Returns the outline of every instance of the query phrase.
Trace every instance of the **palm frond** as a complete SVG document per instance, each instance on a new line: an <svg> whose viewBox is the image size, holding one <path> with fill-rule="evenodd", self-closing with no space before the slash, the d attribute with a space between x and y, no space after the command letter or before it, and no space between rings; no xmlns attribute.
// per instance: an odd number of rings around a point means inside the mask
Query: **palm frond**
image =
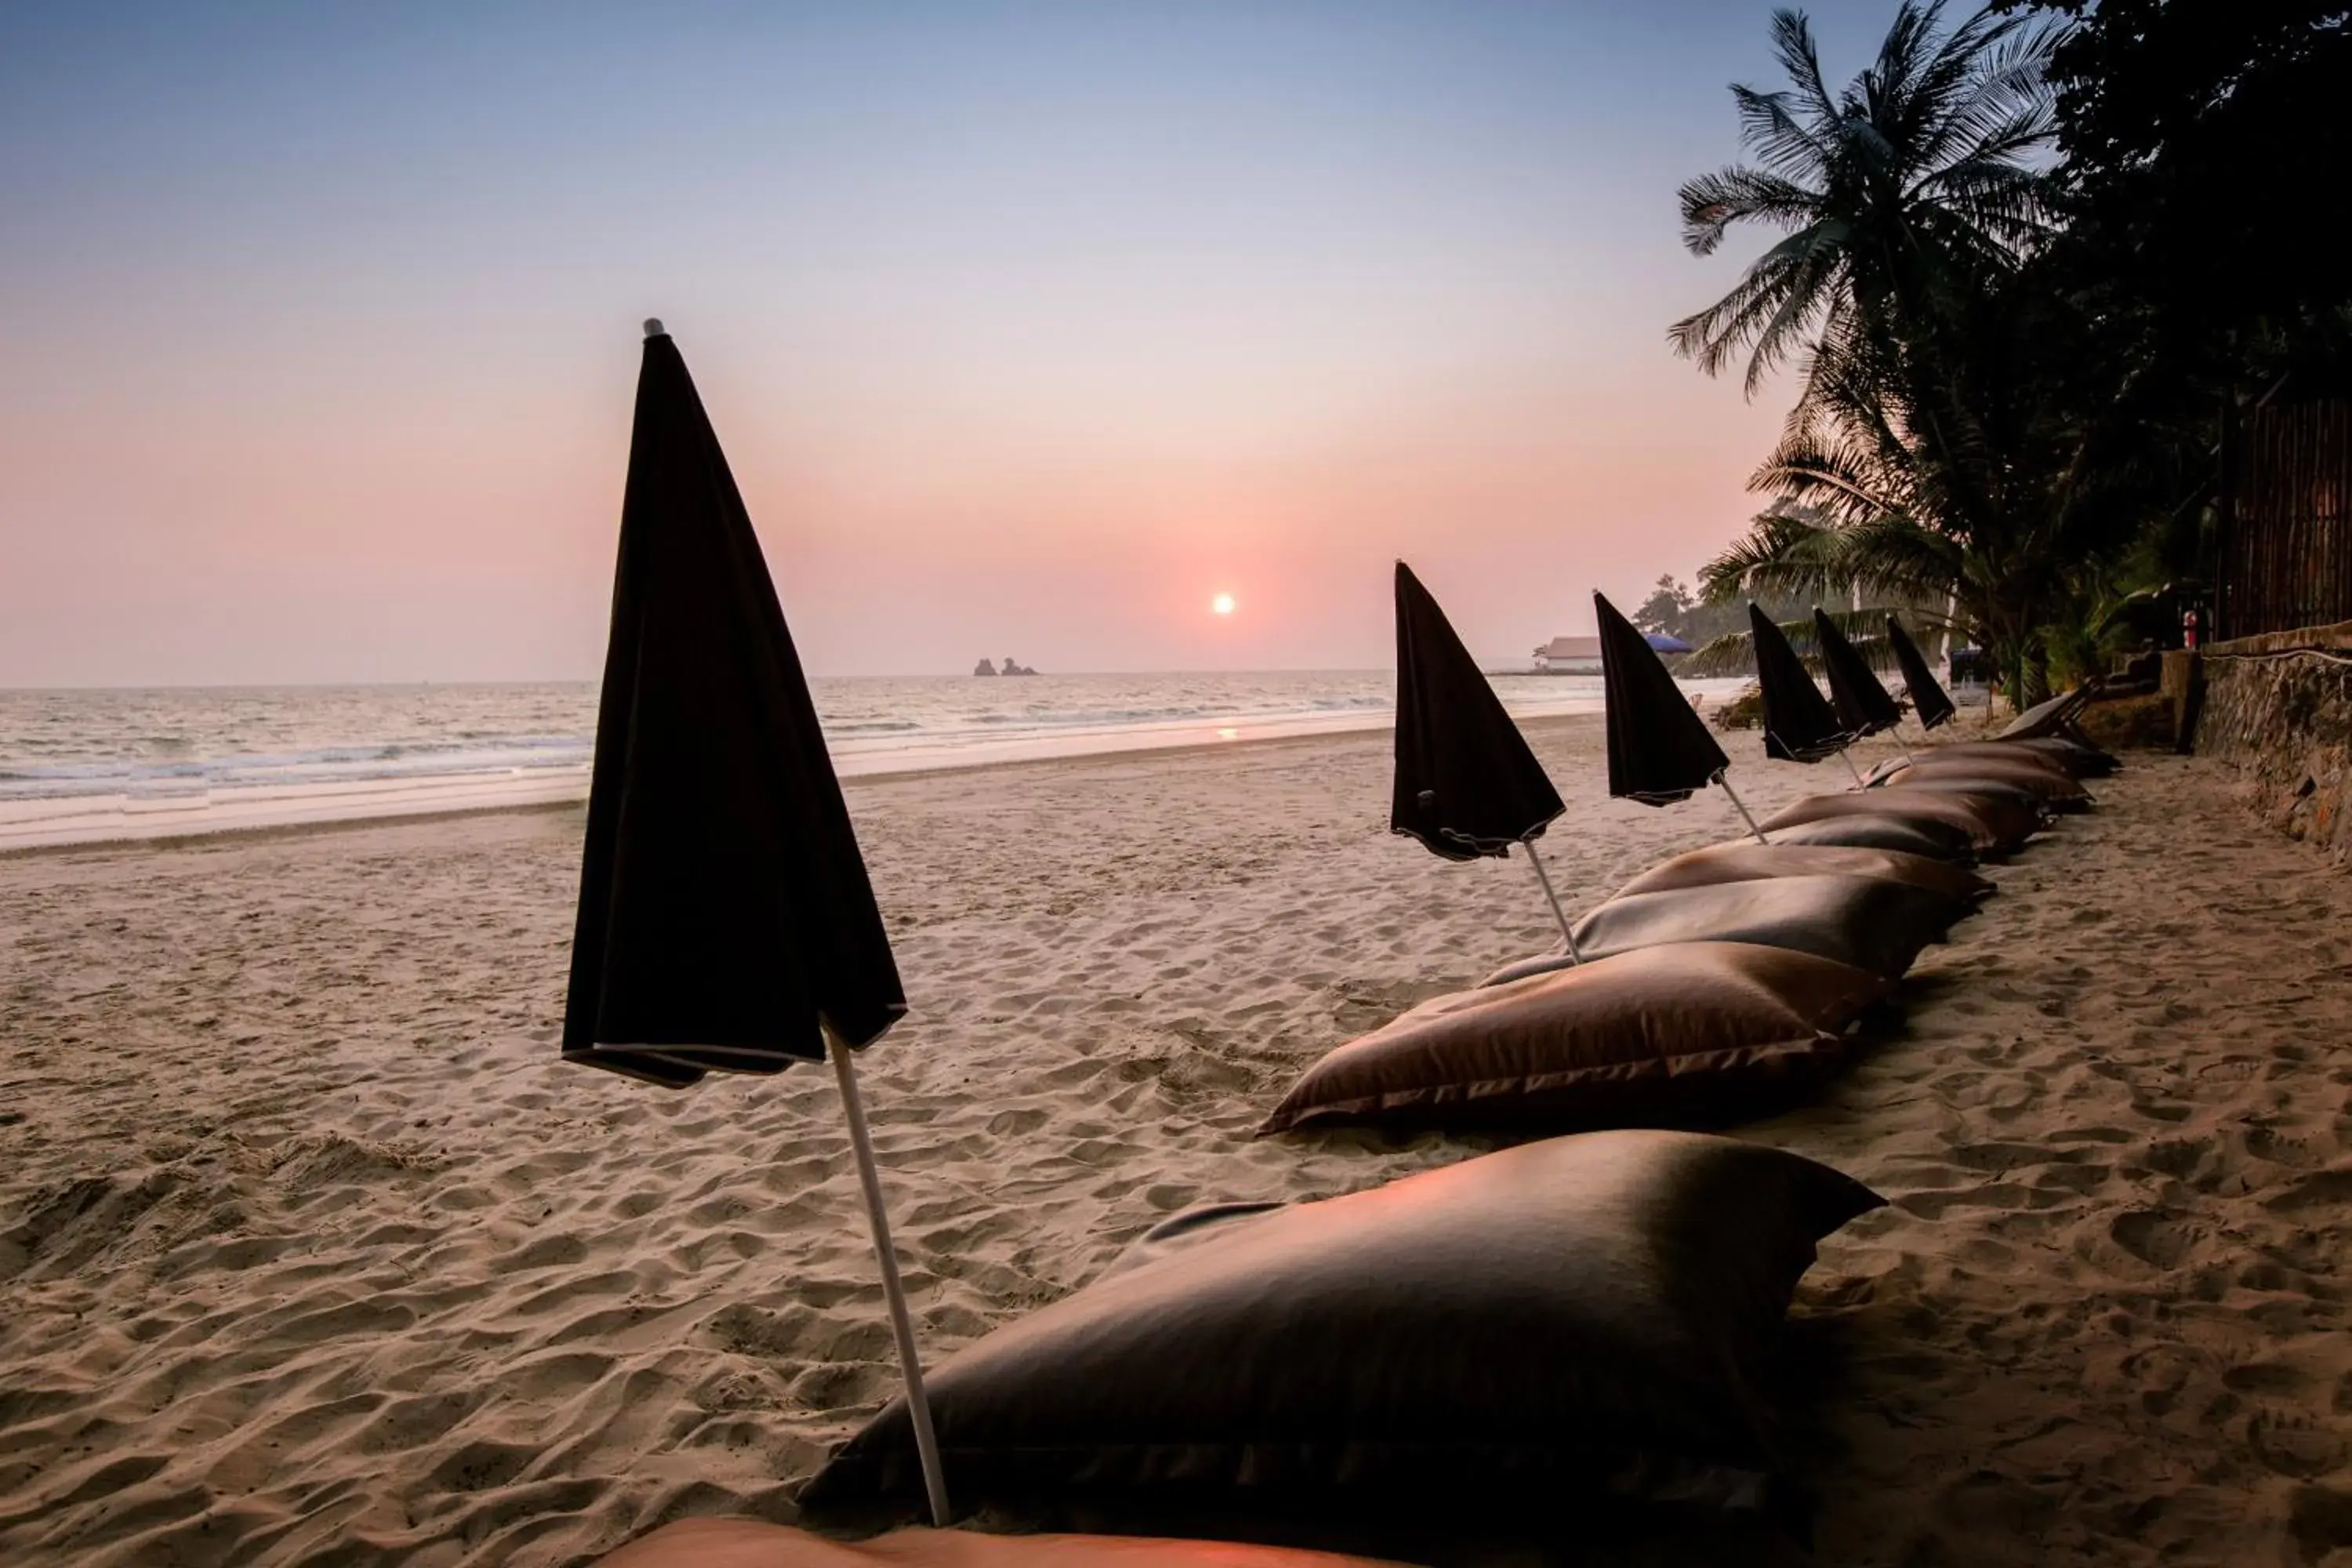
<svg viewBox="0 0 2352 1568"><path fill-rule="evenodd" d="M1769 24L1774 55L1803 99L1818 132L1826 130L1838 118L1838 107L1822 77L1817 46L1804 13L1784 8L1774 11Z"/></svg>
<svg viewBox="0 0 2352 1568"><path fill-rule="evenodd" d="M1712 255L1733 223L1759 219L1790 227L1809 221L1819 200L1815 193L1769 172L1735 165L1688 181L1677 193L1685 247L1696 256Z"/></svg>
<svg viewBox="0 0 2352 1568"><path fill-rule="evenodd" d="M1904 332L1929 304L1966 289L1954 277L2005 269L2047 237L2051 216L2046 181L2029 165L2050 134L2050 97L2042 76L2050 30L1983 12L1945 29L1941 4L1903 0L1870 67L1835 95L1822 78L1813 33L1801 12L1776 11L1770 23L1773 51L1790 85L1776 90L1733 87L1743 144L1757 160L1690 181L1679 192L1684 243L1696 256L1715 254L1736 226L1758 222L1789 232L1751 263L1730 293L1670 329L1675 350L1713 376L1744 355L1749 395L1774 368L1803 355L1834 314L1866 322L1879 333Z"/></svg>
<svg viewBox="0 0 2352 1568"><path fill-rule="evenodd" d="M1801 122L1791 109L1788 91L1763 92L1735 83L1731 89L1738 113L1741 141L1766 172L1796 182L1816 173L1829 155L1830 146L1811 129Z"/></svg>

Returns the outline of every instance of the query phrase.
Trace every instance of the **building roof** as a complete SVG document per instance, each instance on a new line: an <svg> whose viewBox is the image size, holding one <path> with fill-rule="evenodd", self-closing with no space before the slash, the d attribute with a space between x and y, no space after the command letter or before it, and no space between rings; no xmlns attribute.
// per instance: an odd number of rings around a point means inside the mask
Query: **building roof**
<svg viewBox="0 0 2352 1568"><path fill-rule="evenodd" d="M1557 637L1535 650L1535 657L1552 659L1598 659L1601 656L1601 640L1597 635Z"/></svg>

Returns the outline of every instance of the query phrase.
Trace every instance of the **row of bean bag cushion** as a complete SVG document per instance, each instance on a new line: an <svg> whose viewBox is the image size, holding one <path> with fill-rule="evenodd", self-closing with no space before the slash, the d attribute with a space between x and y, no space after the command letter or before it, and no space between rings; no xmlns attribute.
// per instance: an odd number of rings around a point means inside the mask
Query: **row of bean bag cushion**
<svg viewBox="0 0 2352 1568"><path fill-rule="evenodd" d="M1351 1122L1549 1132L1595 1126L1680 1125L1752 1118L1765 1102L1787 1100L1816 1079L1846 1051L1846 1033L1865 1009L1892 993L1895 982L1857 967L1784 947L1710 942L1649 947L1507 984L1435 998L1325 1056L1295 1083L1258 1130L1263 1134Z"/></svg>
<svg viewBox="0 0 2352 1568"><path fill-rule="evenodd" d="M1952 925L1972 910L1974 902L1936 889L1879 877L1798 874L1616 896L1590 911L1574 927L1576 952L1587 962L1658 945L1726 942L1760 944L1810 953L1898 980L1926 945L1944 940ZM1481 983L1492 986L1568 966L1575 961L1563 950L1505 966Z"/></svg>
<svg viewBox="0 0 2352 1568"><path fill-rule="evenodd" d="M1090 1497L1118 1518L1207 1507L1358 1520L1420 1510L1448 1521L1538 1510L1571 1520L1611 1499L1746 1508L1765 1500L1772 1450L1757 1383L1817 1239L1883 1200L1839 1173L1785 1152L1694 1133L1621 1128L1528 1144L1319 1204L1215 1205L1161 1224L1090 1287L975 1342L926 1378L948 1471L962 1504L1023 1512ZM1583 962L1439 998L1328 1054L1295 1084L1259 1131L1269 1133L1358 1121L1526 1131L1754 1112L1767 1097L1814 1079L1917 955L1992 890L1963 863L2017 847L2056 809L2084 802L2076 757L2019 741L2017 756L1921 758L1864 794L1802 800L1766 823L1772 845L1727 844L1675 858L1636 879L1578 925ZM909 1512L922 1494L907 1409L895 1400L835 1455L800 1498L818 1521ZM737 1543L774 1556L692 1557L709 1568L847 1568L856 1561L992 1565L994 1542L915 1531L846 1549L791 1533ZM1200 1542L1019 1537L1023 1562L1176 1566ZM1307 1568L1292 1553L1217 1560Z"/></svg>
<svg viewBox="0 0 2352 1568"><path fill-rule="evenodd" d="M1034 1512L1087 1496L1100 1509L1300 1507L1328 1521L1414 1507L1460 1522L1537 1508L1570 1535L1594 1500L1631 1499L1737 1508L1764 1501L1771 1451L1758 1387L1798 1279L1814 1259L1816 1240L1883 1201L1850 1178L1785 1151L1689 1132L1618 1130L1534 1142L1320 1202L1213 1210L1165 1224L1097 1281L971 1344L926 1377L946 1472L959 1505ZM907 1408L895 1400L839 1449L800 1496L804 1513L820 1523L907 1514L923 1495Z"/></svg>
<svg viewBox="0 0 2352 1568"><path fill-rule="evenodd" d="M907 1529L857 1542L835 1541L796 1529L744 1519L690 1519L667 1525L597 1561L592 1568L1400 1568L1373 1559L1284 1548L1215 1542L1057 1534L993 1535L952 1530Z"/></svg>
<svg viewBox="0 0 2352 1568"><path fill-rule="evenodd" d="M1722 844L1676 858L1637 878L1575 926L1578 963L1565 948L1499 968L1471 993L1437 998L1324 1058L1297 1081L1260 1130L1267 1133L1338 1121L1551 1131L1645 1121L1685 1125L1754 1117L1819 1078L1842 1055L1846 1029L1993 887L1951 860L1899 848L1776 842ZM1883 819L1900 842L1955 853L1981 836L1980 814L2004 808L2021 820L2033 817L2029 795L1981 804L1919 790L1878 793L1906 817ZM1836 826L1881 824L1871 813L1824 817Z"/></svg>
<svg viewBox="0 0 2352 1568"><path fill-rule="evenodd" d="M958 1500L1032 1517L1082 1499L1114 1527L1251 1513L1359 1521L1421 1508L1446 1523L1538 1510L1580 1529L1599 1504L1633 1500L1738 1509L1765 1501L1771 1453L1756 1382L1817 1238L1881 1201L1838 1173L1779 1150L1622 1123L1742 1117L1808 1086L1846 1052L1851 1032L1916 957L1991 890L1957 863L1985 836L1935 807L1941 797L1885 818L1938 854L1867 846L1717 845L1653 868L1579 925L1584 963L1432 1001L1322 1058L1265 1120L1264 1134L1360 1122L1547 1133L1593 1124L1620 1130L1554 1138L1321 1204L1215 1205L1161 1224L1093 1285L976 1342L925 1379ZM838 1452L800 1499L820 1521L904 1516L921 1491L904 1402L893 1402Z"/></svg>

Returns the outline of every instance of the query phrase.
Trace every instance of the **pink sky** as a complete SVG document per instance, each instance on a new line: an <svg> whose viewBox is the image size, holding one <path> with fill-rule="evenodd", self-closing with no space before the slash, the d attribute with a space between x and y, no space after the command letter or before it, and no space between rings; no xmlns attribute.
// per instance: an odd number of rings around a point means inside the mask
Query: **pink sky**
<svg viewBox="0 0 2352 1568"><path fill-rule="evenodd" d="M1695 262L1675 242L1674 183L1735 154L1726 80L1763 74L1762 11L1691 5L1687 46L1660 21L1570 28L1503 6L1471 29L1412 10L1343 58L1321 54L1312 10L1274 25L1223 12L1161 48L1076 20L1053 34L1058 61L981 36L911 57L887 37L688 38L655 63L583 42L499 97L470 77L475 40L272 35L276 75L238 39L191 34L143 79L95 37L0 37L26 75L0 86L0 195L18 216L0 273L0 685L593 678L601 652L641 315L669 321L729 448L811 670L823 674L961 672L984 653L1055 669L1377 667L1390 658L1389 563L1409 558L1484 658L1513 659L1552 634L1590 629L1590 590L1636 601L1662 571L1687 576L1755 508L1742 487L1780 416L1671 357L1664 326L1725 287L1741 257ZM757 47L868 62L861 91L824 100L821 85L859 73L809 66L814 107L710 68ZM94 127L112 94L140 93L145 119Z"/></svg>

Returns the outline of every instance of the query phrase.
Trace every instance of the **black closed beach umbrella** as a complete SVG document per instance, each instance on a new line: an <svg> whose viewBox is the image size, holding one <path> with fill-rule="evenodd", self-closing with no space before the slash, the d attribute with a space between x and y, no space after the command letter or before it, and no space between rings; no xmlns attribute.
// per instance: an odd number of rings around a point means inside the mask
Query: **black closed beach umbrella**
<svg viewBox="0 0 2352 1568"><path fill-rule="evenodd" d="M825 1031L854 1048L876 1040L907 1010L901 982L799 661L747 512L674 340L663 333L646 339L625 500L563 1042L567 1059L676 1082L675 1069L773 1071L826 1058Z"/></svg>
<svg viewBox="0 0 2352 1568"><path fill-rule="evenodd" d="M1840 752L1855 736L1843 723L1778 626L1752 601L1749 609L1753 647L1761 694L1767 756L1811 764Z"/></svg>
<svg viewBox="0 0 2352 1568"><path fill-rule="evenodd" d="M1403 562L1397 562L1394 575L1398 696L1391 829L1415 838L1436 856L1458 861L1507 857L1512 844L1524 844L1565 934L1570 929L1532 843L1564 809L1563 802L1495 691L1431 595Z"/></svg>
<svg viewBox="0 0 2352 1568"><path fill-rule="evenodd" d="M1602 659L1610 795L1656 806L1677 803L1711 784L1728 767L1728 759L1646 638L1598 591L1593 595Z"/></svg>
<svg viewBox="0 0 2352 1568"><path fill-rule="evenodd" d="M1841 722L1858 738L1890 730L1899 722L1900 710L1860 654L1819 606L1814 609L1815 634L1834 710Z"/></svg>
<svg viewBox="0 0 2352 1568"><path fill-rule="evenodd" d="M1610 795L1657 807L1677 803L1711 784L1722 785L1754 832L1754 823L1724 776L1730 763L1710 730L1678 687L1651 643L1597 590L1593 595L1602 661Z"/></svg>
<svg viewBox="0 0 2352 1568"><path fill-rule="evenodd" d="M852 1052L877 1039L907 1009L891 949L792 638L740 495L675 342L648 321L635 406L562 1041L562 1058L683 1088L714 1069L767 1074L833 1058L940 1524L947 1515L916 1356L852 1065Z"/></svg>
<svg viewBox="0 0 2352 1568"><path fill-rule="evenodd" d="M1402 560L1394 574L1398 688L1391 832L1416 837L1432 852L1454 861L1507 856L1510 846L1537 837L1564 811L1563 802L1489 683L1436 603Z"/></svg>
<svg viewBox="0 0 2352 1568"><path fill-rule="evenodd" d="M1888 638L1906 682L1907 694L1923 731L1931 731L1955 716L1956 705L1936 679L1929 665L1895 616L1890 614L1886 618Z"/></svg>

